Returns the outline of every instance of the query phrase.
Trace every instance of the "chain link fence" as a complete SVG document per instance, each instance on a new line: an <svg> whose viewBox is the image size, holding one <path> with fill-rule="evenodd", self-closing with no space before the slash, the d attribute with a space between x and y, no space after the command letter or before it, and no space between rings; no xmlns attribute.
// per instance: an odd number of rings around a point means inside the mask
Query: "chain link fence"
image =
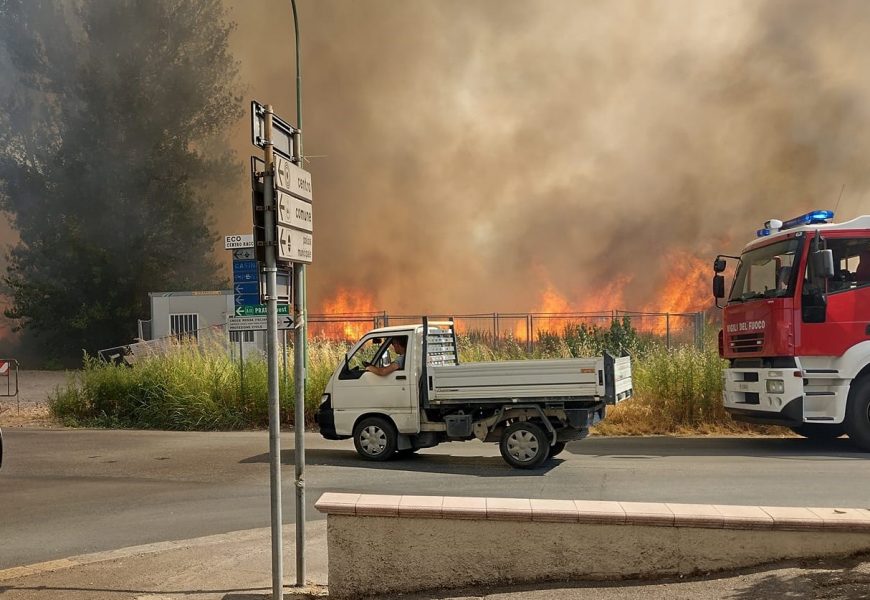
<svg viewBox="0 0 870 600"><path fill-rule="evenodd" d="M510 340L524 345L529 352L534 351L542 337L563 335L568 331L580 327L608 329L614 321L621 322L627 319L632 328L669 348L690 345L700 349L704 347L706 315L702 312L690 313L656 313L615 310L607 312L585 313L486 313L451 315L428 315L430 319L454 319L457 333L486 344L496 345L501 341ZM238 353L263 352L264 348L244 350L237 340L231 341L225 325L216 325L154 340L141 341L118 347L101 350L98 354L103 360L117 364L132 365L143 357L166 354L170 351L186 347L226 353L237 359ZM310 314L308 320L309 338L349 342L354 342L372 328L413 324L422 322L423 315L396 315L385 312L333 314ZM292 336L283 337L279 335L279 344L292 346ZM145 330L144 322L140 322L140 331Z"/></svg>

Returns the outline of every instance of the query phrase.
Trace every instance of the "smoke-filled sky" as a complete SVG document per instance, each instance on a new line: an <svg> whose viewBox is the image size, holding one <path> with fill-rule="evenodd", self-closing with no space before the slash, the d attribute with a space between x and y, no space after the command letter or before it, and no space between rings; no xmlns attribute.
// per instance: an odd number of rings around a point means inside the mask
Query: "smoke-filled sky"
<svg viewBox="0 0 870 600"><path fill-rule="evenodd" d="M412 312L530 311L548 286L570 300L598 293L617 277L629 282L620 308L651 307L674 260L711 259L717 252L736 252L769 217L791 217L813 208L833 208L844 185L837 221L865 213L870 174L870 2L672 0L668 1L468 0L299 0L303 48L304 142L315 189L315 263L309 271L312 311L343 287L370 292L378 309ZM292 19L285 0L226 0L237 25L232 47L240 62L245 98L273 104L280 115L295 122ZM215 205L220 235L250 230L248 179L241 175L236 199ZM247 117L233 133L233 144L242 162L254 152Z"/></svg>
<svg viewBox="0 0 870 600"><path fill-rule="evenodd" d="M303 45L304 140L315 187L315 264L310 270L312 301L329 297L341 285L371 291L379 308L412 311L529 310L548 283L567 298L583 297L622 274L632 279L624 298L628 307L650 304L677 251L708 260L719 251L736 251L768 217L790 217L812 208L832 208L845 184L837 220L866 212L870 150L870 4L863 2L578 1L450 0L385 1L300 0ZM289 2L229 2L239 26L234 45L250 95L272 104L290 120L295 120ZM237 205L221 209L222 234L240 230L248 219L247 195ZM237 134L240 154L250 154L246 124Z"/></svg>

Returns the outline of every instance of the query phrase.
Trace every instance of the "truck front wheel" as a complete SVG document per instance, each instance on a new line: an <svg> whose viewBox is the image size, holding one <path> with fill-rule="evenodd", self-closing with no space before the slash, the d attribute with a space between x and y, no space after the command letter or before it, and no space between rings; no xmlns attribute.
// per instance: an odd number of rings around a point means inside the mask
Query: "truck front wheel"
<svg viewBox="0 0 870 600"><path fill-rule="evenodd" d="M397 445L397 431L391 422L385 418L379 417L368 417L358 422L354 428L353 437L356 450L360 457L366 460L377 461L387 460L395 454Z"/></svg>
<svg viewBox="0 0 870 600"><path fill-rule="evenodd" d="M550 442L543 428L530 421L518 421L506 428L503 433L499 444L502 457L507 463L516 468L529 469L537 468L548 458L550 449Z"/></svg>
<svg viewBox="0 0 870 600"><path fill-rule="evenodd" d="M853 444L865 451L870 451L870 377L866 376L852 384L849 394L847 403L845 423L848 435Z"/></svg>

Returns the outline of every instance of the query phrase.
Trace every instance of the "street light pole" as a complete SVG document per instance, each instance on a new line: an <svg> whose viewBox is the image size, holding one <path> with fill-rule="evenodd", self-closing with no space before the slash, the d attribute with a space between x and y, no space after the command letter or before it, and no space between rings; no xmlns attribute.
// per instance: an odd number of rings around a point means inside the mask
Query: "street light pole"
<svg viewBox="0 0 870 600"><path fill-rule="evenodd" d="M304 436L305 424L305 397L307 361L307 335L306 268L304 264L295 264L294 269L294 313L295 317L294 336L295 422L294 430L295 436L296 538L296 585L304 588L306 579L305 550L305 484L304 480L305 452ZM302 131L301 64L299 30L296 0L291 0L295 37L296 89L297 121L293 147L296 165L303 169Z"/></svg>

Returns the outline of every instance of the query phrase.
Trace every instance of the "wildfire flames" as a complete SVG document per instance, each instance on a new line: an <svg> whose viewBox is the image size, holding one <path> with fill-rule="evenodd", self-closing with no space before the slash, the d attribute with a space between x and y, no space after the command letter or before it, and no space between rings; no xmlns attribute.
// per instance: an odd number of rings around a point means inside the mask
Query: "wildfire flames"
<svg viewBox="0 0 870 600"><path fill-rule="evenodd" d="M358 339L375 324L376 311L374 298L364 290L341 288L333 298L325 302L318 312L320 316L324 318L324 322L314 322L309 326L310 336L353 341Z"/></svg>
<svg viewBox="0 0 870 600"><path fill-rule="evenodd" d="M640 305L629 306L634 278L629 275L622 275L612 279L608 284L579 292L570 298L563 294L543 275L543 289L535 306L528 312L477 317L457 321L456 326L459 333L498 331L499 337L510 336L519 341L525 341L546 331L559 333L568 325L582 323L607 327L614 316L628 308L645 315L632 315L632 325L640 331L662 336L679 329L690 323L686 318L675 316L705 310L712 303L709 289L710 269L706 261L687 253L672 252L663 257L663 262L669 266L662 285ZM311 336L355 341L371 328L382 325L381 314L373 296L364 290L342 288L318 310L311 311L317 315L310 325Z"/></svg>

